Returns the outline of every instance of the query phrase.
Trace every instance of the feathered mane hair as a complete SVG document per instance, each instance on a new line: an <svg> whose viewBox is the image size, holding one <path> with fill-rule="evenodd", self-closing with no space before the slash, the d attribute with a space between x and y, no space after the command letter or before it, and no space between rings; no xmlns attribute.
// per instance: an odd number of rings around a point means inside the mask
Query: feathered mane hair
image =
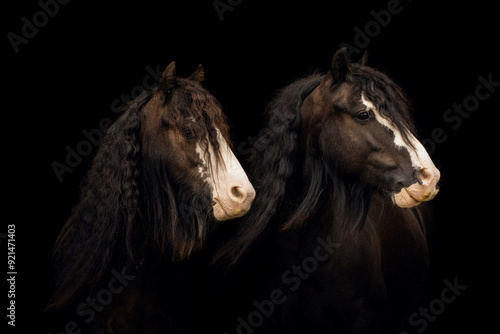
<svg viewBox="0 0 500 334"><path fill-rule="evenodd" d="M211 144L216 155L220 156L217 135L217 128L229 144L227 123L217 100L200 85L204 74L201 65L187 80L175 77L175 63L171 62L165 71L158 87L153 92L145 92L128 104L119 118L109 128L100 145L90 168L81 184L80 199L61 231L54 246L53 259L57 275L53 296L46 307L46 311L56 311L78 300L84 294L100 288L99 284L113 269L117 271L123 270L128 273L136 272L146 258L164 256L175 262L186 260L196 250L201 248L209 230L211 201L211 193L204 196L187 193L171 182L162 158L149 159L142 154L141 135L141 111L156 94L162 94L164 103L168 102L173 118L190 117L198 121L203 148Z"/></svg>
<svg viewBox="0 0 500 334"><path fill-rule="evenodd" d="M128 252L133 259L137 257L132 247L134 225L140 204L139 191L139 167L140 145L138 134L140 129L140 110L150 99L150 94L132 102L118 119L111 125L101 143L92 164L81 185L80 200L73 210L71 215L63 227L54 245L53 260L58 276L53 297L46 309L56 309L67 304L85 289L99 282L110 263L116 263L116 269L120 271L126 262Z"/></svg>
<svg viewBox="0 0 500 334"><path fill-rule="evenodd" d="M233 265L250 245L257 239L272 221L274 229L289 230L300 226L314 215L324 199L332 199L335 207L330 210L336 215L335 220L348 230L362 225L367 213L371 192L363 182L349 180L343 176L343 166L328 166L322 157L321 150L313 145L309 149L313 152L305 153L300 151L301 120L300 114L304 99L330 75L333 79L334 84L346 82L366 94L367 98L378 106L383 115L394 122L406 140L408 131L414 131L408 100L400 87L384 74L372 68L365 66L366 55L357 63L351 63L347 56L345 47L334 55L330 71L327 75L314 74L294 82L280 91L267 108L267 120L265 133L254 146L266 148L252 164L250 178L256 189L257 195L250 211L239 224L240 227L233 237L216 255L214 261L227 261Z"/></svg>
<svg viewBox="0 0 500 334"><path fill-rule="evenodd" d="M300 110L303 101L322 81L324 76L318 74L299 80L282 89L269 105L266 113L267 119L265 135L258 140L255 146L265 148L252 163L250 177L252 183L256 189L257 196L252 204L252 210L238 222L240 227L232 239L225 244L218 252L214 258L214 262L222 261L234 264L246 250L264 230L272 217L279 212L291 179L297 171L297 153L299 145L298 139L301 125Z"/></svg>

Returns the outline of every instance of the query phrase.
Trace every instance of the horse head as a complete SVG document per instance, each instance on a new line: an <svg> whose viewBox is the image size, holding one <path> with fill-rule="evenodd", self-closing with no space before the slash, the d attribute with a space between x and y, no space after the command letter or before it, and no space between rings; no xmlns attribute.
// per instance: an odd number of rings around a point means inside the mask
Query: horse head
<svg viewBox="0 0 500 334"><path fill-rule="evenodd" d="M435 166L421 143L416 139L410 114L408 101L400 87L384 74L365 65L366 54L359 63L350 63L345 48L340 50L334 55L330 70L320 85L314 89L304 101L301 109L302 133L305 138L304 142L316 142L317 150L332 173L342 173L342 176L390 194L395 204L401 207L412 207L434 198L438 191L439 171Z"/></svg>
<svg viewBox="0 0 500 334"><path fill-rule="evenodd" d="M264 148L263 152L254 162L252 167L259 193L250 214L244 217L237 233L231 242L218 253L216 259L229 258L233 264L249 245L253 243L272 220L277 220L282 230L289 230L302 225L326 205L325 211L332 213L342 226L356 226L365 219L373 192L377 192L390 196L398 207L408 208L433 199L437 193L440 174L422 145L416 138L408 100L400 87L384 74L365 65L367 58L366 54L358 64L349 61L345 47L334 55L329 71L326 75L315 74L296 81L281 90L268 106L266 127L255 146Z"/></svg>
<svg viewBox="0 0 500 334"><path fill-rule="evenodd" d="M255 191L246 174L231 150L227 125L219 103L200 83L205 77L201 66L187 79L176 77L174 61L165 70L157 89L142 109L140 115L142 126L140 136L142 148L144 207L149 208L146 219L156 228L155 237L161 248L169 244L173 251L174 258L184 259L195 249L200 249L210 227L207 223L207 212L211 211L218 222L244 216L248 211L255 196Z"/></svg>
<svg viewBox="0 0 500 334"><path fill-rule="evenodd" d="M199 84L205 79L201 64L188 79L178 78L175 73L175 65L173 61L165 70L158 88L151 99L143 108L141 114L141 131L142 153L146 161L162 161L173 184L177 187L183 187L190 197L199 197L208 192L211 197L206 199L213 205L213 214L216 220L223 221L242 216L248 211L255 196L255 192L240 164L231 150L228 129L220 106L214 97Z"/></svg>
<svg viewBox="0 0 500 334"><path fill-rule="evenodd" d="M150 92L144 92L127 106L123 113L110 127L101 144L81 187L81 198L63 228L54 246L54 260L59 276L56 290L47 309L61 308L74 300L98 282L114 268L139 268L146 259L165 258L173 262L187 261L194 252L203 248L209 232L217 222L239 217L247 213L255 196L255 191L246 174L232 152L228 132L228 127L219 103L200 83L205 78L201 64L189 78L176 77L175 63L172 62L165 70L157 88Z"/></svg>

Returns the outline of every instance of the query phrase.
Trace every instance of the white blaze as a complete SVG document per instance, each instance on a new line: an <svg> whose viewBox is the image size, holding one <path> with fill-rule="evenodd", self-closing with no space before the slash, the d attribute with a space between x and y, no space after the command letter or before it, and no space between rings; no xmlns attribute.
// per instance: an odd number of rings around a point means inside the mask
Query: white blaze
<svg viewBox="0 0 500 334"><path fill-rule="evenodd" d="M205 153L198 143L196 150L200 158L203 162L203 167L199 166L199 170L202 177L206 177L205 181L210 184L213 190L213 199L216 203L213 207L215 218L220 221L240 217L247 213L255 196L255 191L246 174L224 138L217 128L217 139L222 160L218 164L213 147L209 144L210 165L206 160Z"/></svg>
<svg viewBox="0 0 500 334"><path fill-rule="evenodd" d="M377 107L370 101L365 98L364 93L361 93L361 100L368 110L372 110L377 121L392 132L394 136L394 144L398 147L406 148L411 158L412 166L419 174L422 180L422 184L417 183L405 188L400 193L396 194L394 199L397 205L403 207L411 207L420 204L421 201L431 200L438 193L437 184L441 174L434 164L424 147L413 135L410 131L407 131L408 140L411 142L411 146L405 142L401 133L388 119L382 117Z"/></svg>

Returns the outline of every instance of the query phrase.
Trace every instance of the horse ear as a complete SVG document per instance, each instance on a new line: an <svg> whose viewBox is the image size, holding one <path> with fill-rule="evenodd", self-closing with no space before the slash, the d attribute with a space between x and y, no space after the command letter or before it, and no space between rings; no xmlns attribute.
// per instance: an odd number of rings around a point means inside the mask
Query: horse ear
<svg viewBox="0 0 500 334"><path fill-rule="evenodd" d="M342 82L345 81L346 76L349 70L350 59L348 57L347 52L347 48L343 47L334 54L331 65L330 69L331 73L334 83Z"/></svg>
<svg viewBox="0 0 500 334"><path fill-rule="evenodd" d="M190 80L192 80L200 83L204 81L205 79L205 75L204 70L202 64L199 64L197 68L193 73L192 75L187 78Z"/></svg>
<svg viewBox="0 0 500 334"><path fill-rule="evenodd" d="M369 52L365 51L362 57L359 62L360 65L365 65L368 59L368 53Z"/></svg>
<svg viewBox="0 0 500 334"><path fill-rule="evenodd" d="M166 68L163 73L160 82L159 86L164 90L168 90L174 86L177 78L176 73L176 65L175 61L172 61Z"/></svg>
<svg viewBox="0 0 500 334"><path fill-rule="evenodd" d="M176 65L175 61L172 61L166 68L163 73L162 76L162 80L164 80L170 77L175 77L176 75Z"/></svg>

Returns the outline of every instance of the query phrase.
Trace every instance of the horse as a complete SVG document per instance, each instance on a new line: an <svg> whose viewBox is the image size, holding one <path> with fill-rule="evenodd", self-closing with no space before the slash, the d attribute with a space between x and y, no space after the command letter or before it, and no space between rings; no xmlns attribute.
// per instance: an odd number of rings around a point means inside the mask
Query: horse
<svg viewBox="0 0 500 334"><path fill-rule="evenodd" d="M429 263L428 233L433 224L432 209L428 203L439 191L440 173L422 145L417 139L408 99L401 88L385 74L366 65L367 54L358 62L352 62L344 47L335 53L327 74L314 74L294 82L280 91L267 108L267 123L262 135L255 145L258 159L253 160L250 177L259 195L253 204L252 212L243 218L232 238L218 253L214 261L227 261L236 268L232 278L239 277L239 282L233 284L233 298L224 303L231 305L239 303L240 308L231 314L225 329L229 333L385 333L391 333L401 329L409 313L414 311L425 286Z"/></svg>
<svg viewBox="0 0 500 334"><path fill-rule="evenodd" d="M212 232L224 221L243 216L249 211L256 192L232 151L227 122L219 103L201 84L204 80L204 72L201 64L188 79L176 76L176 65L173 61L166 68L157 87L149 92L145 92L128 104L122 114L108 130L82 183L80 199L62 229L55 243L53 255L57 277L53 295L45 308L49 314L63 314L73 329L91 333L188 333L192 319L187 319L187 313L196 316L197 298L202 292L203 251Z"/></svg>

